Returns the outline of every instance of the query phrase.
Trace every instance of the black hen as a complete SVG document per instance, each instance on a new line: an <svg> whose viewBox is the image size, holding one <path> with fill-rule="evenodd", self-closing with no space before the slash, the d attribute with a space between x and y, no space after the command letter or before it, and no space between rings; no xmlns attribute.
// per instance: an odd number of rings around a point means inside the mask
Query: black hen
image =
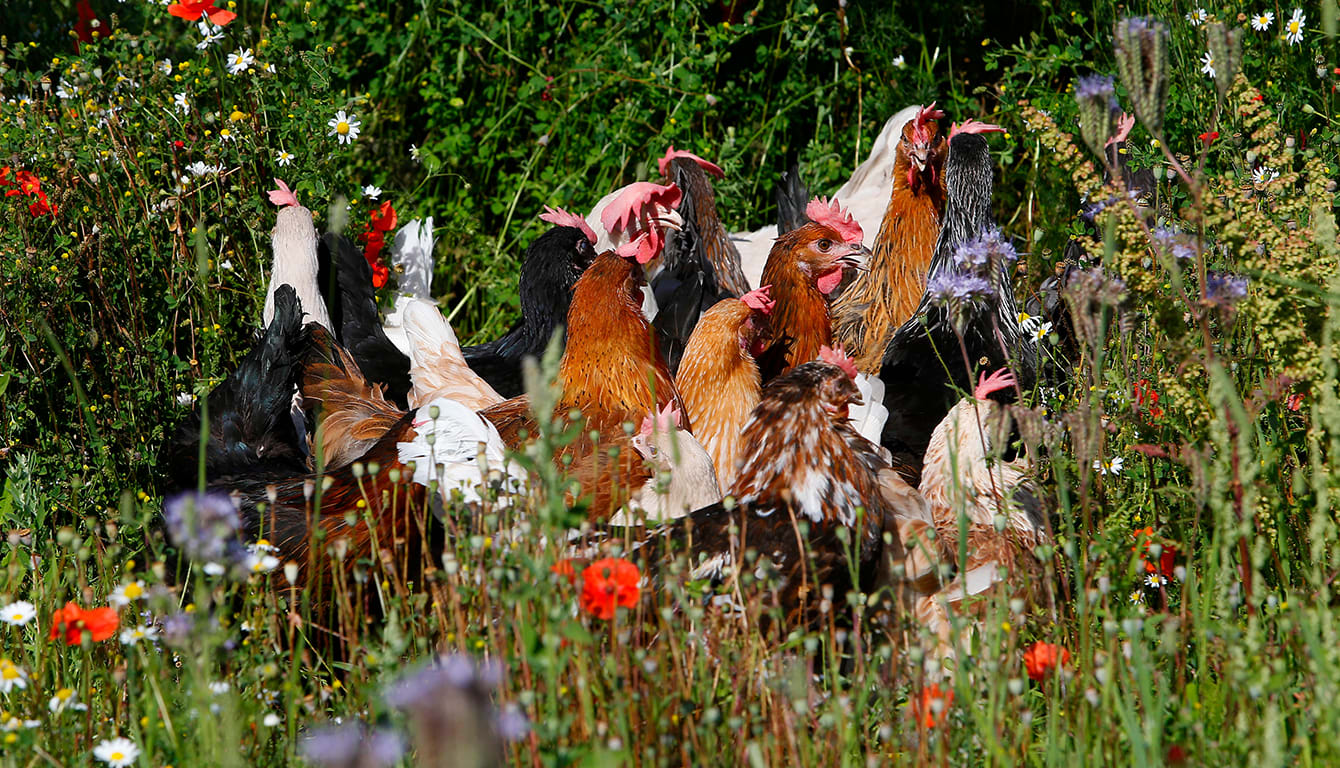
<svg viewBox="0 0 1340 768"><path fill-rule="evenodd" d="M319 261L328 259L334 263L339 293L338 309L334 314L340 341L353 358L368 381L385 386L384 396L403 410L408 409L408 394L411 388L410 361L386 336L377 304L372 272L361 250L346 237L333 233L327 233L321 237L318 252Z"/></svg>
<svg viewBox="0 0 1340 768"><path fill-rule="evenodd" d="M295 420L293 410L294 393L302 372L302 309L292 285L280 285L275 294L275 317L236 369L208 395L205 404L208 422L204 470L207 483L226 477L251 476L261 482L273 478L306 473L306 434ZM172 489L190 489L198 486L200 440L202 436L202 409L198 409L178 425L174 436L163 448L159 458Z"/></svg>
<svg viewBox="0 0 1340 768"><path fill-rule="evenodd" d="M977 370L993 371L1008 366L1023 391L1033 387L1036 360L1032 344L1020 325L1008 265L992 258L986 267L991 289L988 296L954 302L954 310L947 308L936 296L938 278L963 272L954 259L959 246L994 229L991 207L993 171L986 138L975 133L959 133L951 137L945 168L946 200L943 223L928 272L927 287L915 314L897 330L884 356L880 377L887 385L883 402L889 413L880 442L893 453L895 465L915 484L932 431L964 393L971 391ZM956 320L961 329L963 350L955 330Z"/></svg>
<svg viewBox="0 0 1340 768"><path fill-rule="evenodd" d="M578 227L558 226L541 235L528 247L518 286L522 318L506 335L489 343L463 348L463 354L471 369L484 379L504 398L512 398L524 393L520 362L527 356L540 357L555 330L563 327L571 304L573 287L582 273L595 257L594 245Z"/></svg>
<svg viewBox="0 0 1340 768"><path fill-rule="evenodd" d="M779 236L802 226L810 221L806 213L806 208L810 198L809 192L800 178L798 165L794 163L789 171L783 172L775 188L775 194L777 206L777 228Z"/></svg>
<svg viewBox="0 0 1340 768"><path fill-rule="evenodd" d="M743 296L750 288L741 268L739 254L719 217L714 192L699 158L687 155L674 157L665 164L663 174L678 186L684 196L677 209L684 220L681 230L668 233L660 270L649 283L659 309L654 322L662 352L672 373L676 372L688 340L701 315L722 299ZM718 173L716 166L707 164Z"/></svg>

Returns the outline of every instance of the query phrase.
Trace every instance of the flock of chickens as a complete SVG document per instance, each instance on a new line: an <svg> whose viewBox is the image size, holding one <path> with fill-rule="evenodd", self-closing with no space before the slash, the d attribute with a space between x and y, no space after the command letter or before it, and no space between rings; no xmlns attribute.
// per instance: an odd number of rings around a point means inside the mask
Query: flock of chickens
<svg viewBox="0 0 1340 768"><path fill-rule="evenodd" d="M1050 529L1029 486L1030 463L1013 449L1008 403L1033 386L1037 362L1034 343L1021 327L1010 278L1013 252L1001 239L991 217L992 167L985 134L998 128L973 121L942 130L943 113L932 106L906 108L887 122L868 159L831 201L809 197L793 178L779 187L779 224L758 232L732 234L723 226L711 181L724 175L717 165L672 147L658 165L664 183L636 182L609 194L586 217L547 207L540 218L553 225L527 248L518 286L522 318L503 338L464 349L431 297L432 222L411 222L394 238L397 296L383 319L362 249L338 234L316 235L311 214L281 182L264 331L255 346L164 447L163 463L175 488L228 492L243 511L247 535L277 546L279 559L299 565L299 583L328 591L336 561L324 552L341 539L343 562L378 561L411 570L445 540L442 516L464 504L508 506L521 517L535 468L516 462L548 421L580 416L584 425L552 460L573 480L567 504L586 516L569 543L573 552L590 552L618 541L652 579L675 553L687 553L690 578L711 580L739 597L738 571L766 564L776 580L743 596L777 606L788 626L816 626L830 599L853 590L883 597L883 606L932 630L942 656L953 653L950 614L966 613L993 589L1024 597L1042 565L1032 553ZM524 388L523 359L541 356L555 333L563 342L556 401L539 413Z"/></svg>

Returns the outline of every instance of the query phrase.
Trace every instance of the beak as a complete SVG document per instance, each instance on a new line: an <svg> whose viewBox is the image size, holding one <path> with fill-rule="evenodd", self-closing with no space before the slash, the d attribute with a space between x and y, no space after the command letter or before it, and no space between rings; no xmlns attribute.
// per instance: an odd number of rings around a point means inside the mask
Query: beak
<svg viewBox="0 0 1340 768"><path fill-rule="evenodd" d="M924 171L927 163L929 154L929 145L918 145L913 146L909 153L910 160L918 172Z"/></svg>
<svg viewBox="0 0 1340 768"><path fill-rule="evenodd" d="M845 269L852 269L863 272L868 270L868 265L872 255L871 251L862 244L853 244L851 252L839 258L838 263L842 264Z"/></svg>
<svg viewBox="0 0 1340 768"><path fill-rule="evenodd" d="M682 231L684 223L683 218L676 210L667 209L658 213L650 219L665 229L670 229L676 231Z"/></svg>

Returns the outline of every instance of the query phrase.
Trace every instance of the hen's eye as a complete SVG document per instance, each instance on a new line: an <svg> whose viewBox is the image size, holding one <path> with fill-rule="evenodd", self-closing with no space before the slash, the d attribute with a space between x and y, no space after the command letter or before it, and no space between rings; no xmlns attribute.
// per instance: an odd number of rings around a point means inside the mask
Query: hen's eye
<svg viewBox="0 0 1340 768"><path fill-rule="evenodd" d="M651 445L648 452L652 458L656 458L659 453L657 446Z"/></svg>
<svg viewBox="0 0 1340 768"><path fill-rule="evenodd" d="M820 251L826 252L830 250L832 246L832 241L828 239L821 239L817 244Z"/></svg>

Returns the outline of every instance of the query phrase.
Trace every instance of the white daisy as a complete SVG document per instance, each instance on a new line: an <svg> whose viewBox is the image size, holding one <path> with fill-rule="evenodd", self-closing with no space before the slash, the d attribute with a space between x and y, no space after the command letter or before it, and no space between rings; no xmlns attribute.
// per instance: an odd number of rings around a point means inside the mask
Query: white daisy
<svg viewBox="0 0 1340 768"><path fill-rule="evenodd" d="M1275 179L1279 176L1278 172L1266 166L1260 166L1252 171L1252 179L1255 184L1264 184Z"/></svg>
<svg viewBox="0 0 1340 768"><path fill-rule="evenodd" d="M119 639L122 644L128 646L133 646L142 640L153 640L158 636L158 631L156 627L145 625L139 625L135 627L123 630L119 635Z"/></svg>
<svg viewBox="0 0 1340 768"><path fill-rule="evenodd" d="M165 59L157 63L157 68L166 75L171 75L173 71L174 67L171 59Z"/></svg>
<svg viewBox="0 0 1340 768"><path fill-rule="evenodd" d="M24 729L30 729L35 728L41 725L41 721L33 719L26 719L22 720L17 717L11 716L5 716L8 714L0 710L0 730L7 732L12 732Z"/></svg>
<svg viewBox="0 0 1340 768"><path fill-rule="evenodd" d="M1042 322L1032 331L1032 335L1035 341L1041 341L1049 336L1053 329L1053 324L1050 322Z"/></svg>
<svg viewBox="0 0 1340 768"><path fill-rule="evenodd" d="M16 601L0 609L0 621L13 626L23 626L30 622L36 615L35 605L27 601Z"/></svg>
<svg viewBox="0 0 1340 768"><path fill-rule="evenodd" d="M1124 465L1124 459L1120 456L1112 458L1110 461L1104 461L1100 459L1095 459L1093 463L1093 468L1097 471L1104 475L1112 474L1113 475L1119 475Z"/></svg>
<svg viewBox="0 0 1340 768"><path fill-rule="evenodd" d="M1259 32L1267 31L1273 23L1274 19L1274 14L1270 11L1266 11L1252 17L1251 22L1252 29Z"/></svg>
<svg viewBox="0 0 1340 768"><path fill-rule="evenodd" d="M222 27L212 24L206 20L203 20L198 23L198 30L203 39L195 45L198 50L203 50L209 47L210 45L223 39Z"/></svg>
<svg viewBox="0 0 1340 768"><path fill-rule="evenodd" d="M1189 12L1186 17L1189 22L1194 26L1199 26L1207 21L1210 18L1208 12L1201 8L1198 8L1193 11Z"/></svg>
<svg viewBox="0 0 1340 768"><path fill-rule="evenodd" d="M1167 584L1167 578L1158 573L1149 573L1145 579L1145 583L1148 587L1157 589Z"/></svg>
<svg viewBox="0 0 1340 768"><path fill-rule="evenodd" d="M224 127L219 130L219 139L222 141L235 141L237 137L230 128Z"/></svg>
<svg viewBox="0 0 1340 768"><path fill-rule="evenodd" d="M279 726L282 722L281 718L276 714L272 712L268 712L264 717L262 721L262 725L273 728Z"/></svg>
<svg viewBox="0 0 1340 768"><path fill-rule="evenodd" d="M904 55L898 55L893 59L892 63L895 68L902 68L906 67Z"/></svg>
<svg viewBox="0 0 1340 768"><path fill-rule="evenodd" d="M61 688L49 699L48 708L52 713L58 714L66 710L77 711L87 711L87 705L78 702L74 691L69 688Z"/></svg>
<svg viewBox="0 0 1340 768"><path fill-rule="evenodd" d="M126 768L134 764L140 751L137 745L129 739L122 737L102 741L94 750L94 758L114 768Z"/></svg>
<svg viewBox="0 0 1340 768"><path fill-rule="evenodd" d="M280 561L273 555L262 549L258 549L256 545L252 545L248 554L244 562L244 566L250 573L262 573L271 571L280 566Z"/></svg>
<svg viewBox="0 0 1340 768"><path fill-rule="evenodd" d="M227 68L230 74L237 75L249 70L256 60L251 49L244 48L228 55L227 60Z"/></svg>
<svg viewBox="0 0 1340 768"><path fill-rule="evenodd" d="M191 108L187 100L187 97L185 93L178 93L173 95L174 108L176 109L184 115L189 115Z"/></svg>
<svg viewBox="0 0 1340 768"><path fill-rule="evenodd" d="M132 582L120 585L109 595L108 600L110 605L119 608L124 606L136 600L145 598L145 586L142 580Z"/></svg>
<svg viewBox="0 0 1340 768"><path fill-rule="evenodd" d="M219 263L219 268L226 271L232 271L234 268L232 262L226 259Z"/></svg>
<svg viewBox="0 0 1340 768"><path fill-rule="evenodd" d="M1143 593L1138 589L1130 593L1129 600L1132 604L1142 604L1144 598Z"/></svg>
<svg viewBox="0 0 1340 768"><path fill-rule="evenodd" d="M263 69L267 72L273 74L277 72L275 65L273 63L269 63L264 65Z"/></svg>
<svg viewBox="0 0 1340 768"><path fill-rule="evenodd" d="M351 143L358 138L361 127L361 123L356 116L346 114L345 110L341 110L327 123L330 130L329 136L335 136L341 145Z"/></svg>
<svg viewBox="0 0 1340 768"><path fill-rule="evenodd" d="M0 659L0 693L7 694L12 690L17 689L21 690L27 688L27 673L8 659Z"/></svg>
<svg viewBox="0 0 1340 768"><path fill-rule="evenodd" d="M409 150L409 153L412 160L417 163L420 162L420 150L417 145L412 143Z"/></svg>
<svg viewBox="0 0 1340 768"><path fill-rule="evenodd" d="M373 185L365 185L362 189L363 194L367 197L374 200L378 199L382 193L382 189Z"/></svg>
<svg viewBox="0 0 1340 768"><path fill-rule="evenodd" d="M208 175L212 173L217 173L221 170L221 166L212 166L200 161L196 161L186 167L186 170L196 177Z"/></svg>
<svg viewBox="0 0 1340 768"><path fill-rule="evenodd" d="M282 167L286 167L291 165L295 155L283 150L277 152L276 160L277 164Z"/></svg>
<svg viewBox="0 0 1340 768"><path fill-rule="evenodd" d="M1203 56L1201 60L1202 65L1200 71L1211 78L1215 78L1216 71L1214 66L1215 62L1212 54L1207 51Z"/></svg>
<svg viewBox="0 0 1340 768"><path fill-rule="evenodd" d="M194 394L185 392L181 392L176 397L176 402L182 406L189 406L195 402L196 398Z"/></svg>
<svg viewBox="0 0 1340 768"><path fill-rule="evenodd" d="M1290 19L1285 25L1285 38L1291 45L1300 43L1302 39L1302 31L1305 26L1306 18L1300 8L1295 8Z"/></svg>
<svg viewBox="0 0 1340 768"><path fill-rule="evenodd" d="M226 573L226 569L223 565L216 562L207 562L202 567L203 572L207 575L214 576L220 576Z"/></svg>
<svg viewBox="0 0 1340 768"><path fill-rule="evenodd" d="M78 87L68 83L63 79L61 79L55 93L60 99L67 100L75 98L79 92Z"/></svg>

